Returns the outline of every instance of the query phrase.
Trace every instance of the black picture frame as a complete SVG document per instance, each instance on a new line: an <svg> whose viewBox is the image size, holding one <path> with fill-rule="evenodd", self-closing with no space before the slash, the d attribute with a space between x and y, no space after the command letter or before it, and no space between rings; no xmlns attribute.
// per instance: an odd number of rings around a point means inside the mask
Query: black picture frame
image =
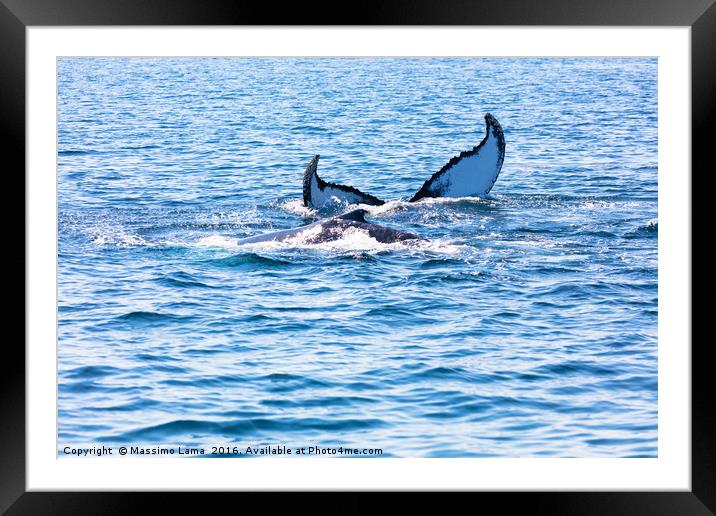
<svg viewBox="0 0 716 516"><path fill-rule="evenodd" d="M296 3L277 6L269 2L250 1L126 0L0 0L0 138L6 182L13 181L24 191L25 149L26 28L31 26L140 25L458 25L691 26L692 132L692 184L695 169L707 173L707 158L711 158L709 135L716 103L716 11L714 0L627 0L620 2L589 2L582 0L505 0L489 2L454 0L402 2L398 0L378 2L355 1L340 8L338 3L314 4ZM500 511L522 510L545 514L713 514L716 509L716 448L708 350L711 339L693 340L682 345L692 349L692 490L688 492L628 492L470 493L470 501L459 495L439 502L442 513L453 510L452 505L500 504ZM10 514L88 514L141 513L158 501L164 513L176 508L206 507L206 499L218 493L206 493L196 501L186 493L92 493L26 492L25 357L24 344L6 334L0 396L0 511ZM339 512L359 513L371 510L381 502L372 494L349 493L342 495ZM332 507L299 497L290 503L295 510L304 507L311 512ZM250 502L273 507L277 499L270 493L252 493ZM27 260L24 249L15 251L9 265ZM18 211L5 204L5 220L16 220ZM25 236L16 222L16 242L24 242ZM416 493L411 499L425 508L424 497Z"/></svg>

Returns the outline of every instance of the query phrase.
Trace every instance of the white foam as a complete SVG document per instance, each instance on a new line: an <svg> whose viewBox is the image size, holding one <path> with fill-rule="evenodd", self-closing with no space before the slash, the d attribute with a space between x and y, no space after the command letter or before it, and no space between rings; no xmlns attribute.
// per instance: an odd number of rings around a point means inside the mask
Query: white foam
<svg viewBox="0 0 716 516"><path fill-rule="evenodd" d="M211 235L206 237L201 238L196 244L196 246L201 247L213 248L234 249L239 247L238 240L237 238L233 238L227 237L223 235Z"/></svg>
<svg viewBox="0 0 716 516"><path fill-rule="evenodd" d="M391 243L382 243L371 237L366 229L356 228L341 229L341 237L331 241L316 243L310 241L323 230L319 225L284 241L268 241L242 245L241 248L249 248L258 252L279 251L289 249L305 249L330 254L347 254L362 253L375 254L381 252L391 251L405 253L432 253L442 255L450 255L465 254L471 247L461 244L457 245L446 241L409 240Z"/></svg>
<svg viewBox="0 0 716 516"><path fill-rule="evenodd" d="M242 228L248 225L258 223L262 220L262 216L257 207L253 206L242 210L222 211L213 211L196 214L195 219L196 223L204 225L219 226L225 226L229 225Z"/></svg>
<svg viewBox="0 0 716 516"><path fill-rule="evenodd" d="M134 247L147 245L147 241L137 234L130 233L122 226L118 224L103 223L90 227L86 231L93 244L98 246L113 245L119 247Z"/></svg>
<svg viewBox="0 0 716 516"><path fill-rule="evenodd" d="M384 204L379 206L361 204L357 207L367 210L371 215L376 216L390 214L400 211L406 210L411 203L405 201L395 200L393 201L389 201Z"/></svg>
<svg viewBox="0 0 716 516"><path fill-rule="evenodd" d="M316 225L308 228L298 233L293 237L287 240L300 244L306 244L313 239L317 237L322 233L324 229L321 223Z"/></svg>
<svg viewBox="0 0 716 516"><path fill-rule="evenodd" d="M419 200L414 203L409 203L413 205L424 205L460 203L469 203L482 204L496 201L492 198L483 196L464 196L462 197L426 197Z"/></svg>
<svg viewBox="0 0 716 516"><path fill-rule="evenodd" d="M307 217L314 216L318 213L316 210L312 208L304 206L302 201L298 199L293 199L279 204L279 207L284 210L294 214Z"/></svg>
<svg viewBox="0 0 716 516"><path fill-rule="evenodd" d="M343 230L340 238L336 240L314 244L311 246L318 249L333 250L356 251L377 251L389 249L397 244L384 244L376 240L370 236L367 230L352 227Z"/></svg>

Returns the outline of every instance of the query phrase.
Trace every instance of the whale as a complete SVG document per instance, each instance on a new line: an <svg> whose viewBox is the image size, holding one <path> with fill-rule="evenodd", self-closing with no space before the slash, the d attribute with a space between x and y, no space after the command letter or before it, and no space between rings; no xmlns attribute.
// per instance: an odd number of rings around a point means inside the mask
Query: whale
<svg viewBox="0 0 716 516"><path fill-rule="evenodd" d="M317 169L320 155L315 155L309 163L304 173L303 182L303 202L305 207L319 208L328 203L342 202L348 204L362 204L378 206L385 203L376 197L364 193L353 187L325 181L318 176Z"/></svg>
<svg viewBox="0 0 716 516"><path fill-rule="evenodd" d="M504 134L500 124L493 115L489 113L485 114L486 134L482 141L470 150L462 152L448 161L442 168L428 179L409 201L416 202L423 198L484 196L488 194L496 182L503 165L505 152L505 143Z"/></svg>
<svg viewBox="0 0 716 516"><path fill-rule="evenodd" d="M302 244L315 244L340 240L348 230L353 229L365 231L372 238L382 243L390 243L425 240L414 234L371 223L365 220L365 216L368 212L364 209L356 209L347 213L320 220L311 224L295 228L257 235L238 240L239 245L269 242L283 242L295 239Z"/></svg>
<svg viewBox="0 0 716 516"><path fill-rule="evenodd" d="M481 142L470 150L464 151L451 159L439 170L433 174L408 201L416 202L426 198L449 197L468 197L472 196L483 197L489 193L497 180L503 165L505 153L505 139L501 125L492 114L488 113L484 116L486 126L485 135ZM385 201L361 191L354 187L325 181L319 177L317 172L320 155L315 155L305 169L303 179L303 204L307 207L319 209L328 203L383 205Z"/></svg>

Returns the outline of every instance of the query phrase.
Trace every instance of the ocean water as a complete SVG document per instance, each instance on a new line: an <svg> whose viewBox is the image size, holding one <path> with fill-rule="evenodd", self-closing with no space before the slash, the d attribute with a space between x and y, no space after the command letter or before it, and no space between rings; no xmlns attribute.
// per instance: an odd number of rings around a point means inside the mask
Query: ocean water
<svg viewBox="0 0 716 516"><path fill-rule="evenodd" d="M657 457L657 59L431 59L217 59L70 58L58 60L58 455L65 446L224 446L351 447L377 457ZM301 206L301 178L312 155L321 154L319 173L323 179L351 185L391 202L369 209L368 220L425 237L421 244L381 244L355 231L337 242L237 245L238 238L304 225L348 208L339 205L317 211ZM485 112L492 112L504 128L507 150L501 176L487 198L439 199L410 204L405 202L444 162L483 139Z"/></svg>

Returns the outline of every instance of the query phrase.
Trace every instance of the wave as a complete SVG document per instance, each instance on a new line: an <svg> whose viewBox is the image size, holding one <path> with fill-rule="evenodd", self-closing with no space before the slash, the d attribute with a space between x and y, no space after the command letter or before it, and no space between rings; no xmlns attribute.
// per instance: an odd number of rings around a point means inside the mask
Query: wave
<svg viewBox="0 0 716 516"><path fill-rule="evenodd" d="M280 268L289 267L295 264L288 261L261 255L256 253L248 252L210 260L207 262L216 266L252 270L259 270Z"/></svg>
<svg viewBox="0 0 716 516"><path fill-rule="evenodd" d="M102 365L93 365L91 366L84 366L60 372L60 374L63 378L83 380L101 378L122 373L123 370L112 366Z"/></svg>
<svg viewBox="0 0 716 516"><path fill-rule="evenodd" d="M98 326L122 329L151 328L164 326L169 324L184 323L188 323L198 320L199 316L186 316L168 313L163 313L147 311L134 311L115 317L111 320L104 323Z"/></svg>
<svg viewBox="0 0 716 516"><path fill-rule="evenodd" d="M411 382L426 380L448 380L460 382L467 382L475 384L485 384L494 382L504 380L506 376L495 373L473 373L461 367L453 367L437 366L439 367L428 368L416 373L413 373L408 377Z"/></svg>
<svg viewBox="0 0 716 516"><path fill-rule="evenodd" d="M115 319L123 321L152 321L173 320L180 317L172 314L165 314L153 312L140 311L136 311L119 316Z"/></svg>
<svg viewBox="0 0 716 516"><path fill-rule="evenodd" d="M569 376L579 375L600 377L601 376L614 376L620 373L617 368L607 367L583 361L570 361L557 364L549 364L537 367L531 370L533 374L544 375L554 378Z"/></svg>
<svg viewBox="0 0 716 516"><path fill-rule="evenodd" d="M161 402L150 398L139 397L127 403L118 405L102 406L88 406L87 411L98 412L112 413L117 412L140 412L150 408L161 406Z"/></svg>
<svg viewBox="0 0 716 516"><path fill-rule="evenodd" d="M207 284L197 280L197 279L186 273L181 272L163 276L155 279L156 282L162 285L174 288L217 288Z"/></svg>
<svg viewBox="0 0 716 516"><path fill-rule="evenodd" d="M625 234L624 238L628 239L643 238L653 238L658 236L658 220L653 219L645 224Z"/></svg>
<svg viewBox="0 0 716 516"><path fill-rule="evenodd" d="M462 260L451 258L434 258L427 260L420 265L420 269L430 269L455 266L464 265L465 262Z"/></svg>
<svg viewBox="0 0 716 516"><path fill-rule="evenodd" d="M58 156L69 156L82 155L99 154L101 151L93 150L79 150L67 149L65 150L58 151Z"/></svg>
<svg viewBox="0 0 716 516"><path fill-rule="evenodd" d="M204 438L210 441L215 441L218 436L234 439L266 433L273 436L277 433L305 435L313 432L342 431L357 431L382 427L388 424L382 420L375 418L358 419L354 418L332 418L328 419L310 418L282 418L255 417L221 421L208 421L189 419L179 419L159 424L142 427L114 436L99 437L98 442L139 442L156 441L168 443L173 439L185 439L191 442Z"/></svg>

